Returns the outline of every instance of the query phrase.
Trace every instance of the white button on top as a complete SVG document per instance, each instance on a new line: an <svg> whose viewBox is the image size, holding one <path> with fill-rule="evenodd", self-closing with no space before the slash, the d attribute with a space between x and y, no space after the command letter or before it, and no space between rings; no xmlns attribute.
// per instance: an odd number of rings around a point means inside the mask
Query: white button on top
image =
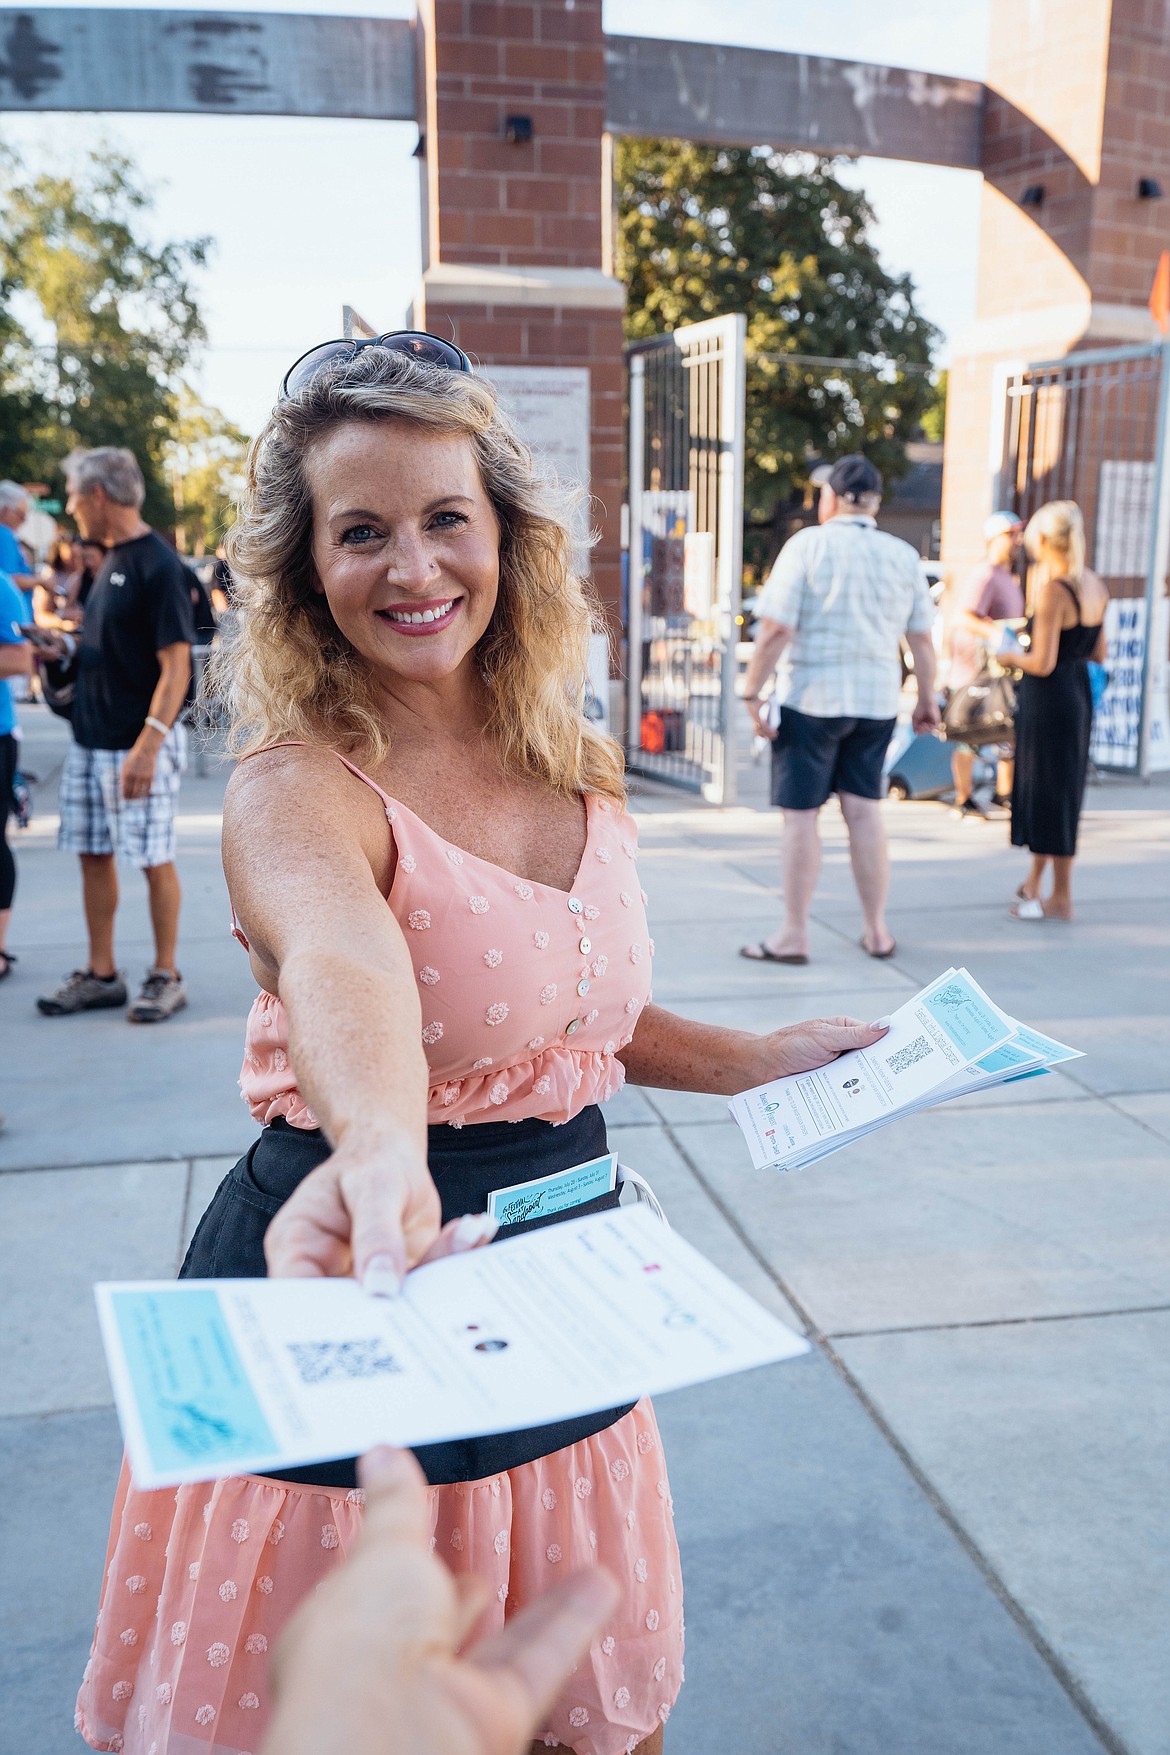
<svg viewBox="0 0 1170 1755"><path fill-rule="evenodd" d="M575 915L580 915L583 910L583 905L579 898L573 896L568 899L567 905L570 911Z"/></svg>
<svg viewBox="0 0 1170 1755"><path fill-rule="evenodd" d="M580 939L579 948L582 955L589 955L592 949L591 941L586 935Z"/></svg>
<svg viewBox="0 0 1170 1755"><path fill-rule="evenodd" d="M588 979L582 978L577 985L576 991L579 997L583 998L590 992L590 983Z"/></svg>

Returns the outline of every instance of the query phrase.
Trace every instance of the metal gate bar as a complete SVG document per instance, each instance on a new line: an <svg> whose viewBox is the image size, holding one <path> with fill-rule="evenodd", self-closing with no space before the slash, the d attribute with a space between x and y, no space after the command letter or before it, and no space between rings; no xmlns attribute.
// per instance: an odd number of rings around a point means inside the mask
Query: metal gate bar
<svg viewBox="0 0 1170 1755"><path fill-rule="evenodd" d="M631 768L700 792L714 802L733 799L735 779L729 739L734 708L735 656L742 564L744 394L746 318L733 314L633 345L629 353L629 522L627 632L627 756Z"/></svg>
<svg viewBox="0 0 1170 1755"><path fill-rule="evenodd" d="M1139 694L1134 732L1116 747L1116 759L1098 759L1098 767L1148 776L1152 717L1151 684L1155 640L1162 625L1156 612L1165 593L1170 540L1170 453L1167 442L1170 411L1170 347L1159 345L1079 351L1059 360L1041 362L1008 376L999 500L1027 519L1047 500L1076 500L1084 514L1088 562L1102 575L1114 601L1144 602Z"/></svg>

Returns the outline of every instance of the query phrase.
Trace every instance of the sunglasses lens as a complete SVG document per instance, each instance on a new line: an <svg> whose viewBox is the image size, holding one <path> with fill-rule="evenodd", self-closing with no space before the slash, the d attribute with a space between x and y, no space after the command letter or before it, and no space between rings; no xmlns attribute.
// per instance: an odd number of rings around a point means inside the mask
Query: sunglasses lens
<svg viewBox="0 0 1170 1755"><path fill-rule="evenodd" d="M372 347L409 355L423 363L461 372L471 372L470 362L459 348L441 338L420 332L396 332L382 335L375 339L337 340L321 344L307 353L291 367L283 382L282 393L285 398L294 396L323 368L339 358L352 359L364 348Z"/></svg>
<svg viewBox="0 0 1170 1755"><path fill-rule="evenodd" d="M470 369L466 356L455 346L438 337L422 333L405 332L381 337L375 345L384 346L390 350L409 354L423 363L430 364L457 371L466 371Z"/></svg>
<svg viewBox="0 0 1170 1755"><path fill-rule="evenodd" d="M353 342L339 340L322 344L306 354L291 367L283 383L283 392L286 397L295 395L319 370L335 359L353 355Z"/></svg>

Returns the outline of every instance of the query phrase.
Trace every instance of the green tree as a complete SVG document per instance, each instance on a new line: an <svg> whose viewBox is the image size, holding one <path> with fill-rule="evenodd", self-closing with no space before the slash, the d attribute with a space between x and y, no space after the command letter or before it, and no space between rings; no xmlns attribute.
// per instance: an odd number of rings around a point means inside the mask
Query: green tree
<svg viewBox="0 0 1170 1755"><path fill-rule="evenodd" d="M180 550L198 555L214 550L232 519L232 505L242 488L248 437L216 409L208 409L185 384L179 391L176 417L164 450L170 478L176 539Z"/></svg>
<svg viewBox="0 0 1170 1755"><path fill-rule="evenodd" d="M933 398L922 414L921 423L923 438L933 443L942 443L945 435L945 429L949 376L947 369L936 374Z"/></svg>
<svg viewBox="0 0 1170 1755"><path fill-rule="evenodd" d="M868 234L875 217L864 194L839 182L831 159L773 152L770 148L718 148L671 141L624 139L615 148L615 186L618 198L617 271L628 287L627 334L634 340L718 315L744 310L748 320L746 507L748 530L745 554L759 569L779 548L815 463L863 448L888 478L897 479L908 467L904 448L935 395L928 368L938 332L916 309L912 281L884 270Z"/></svg>
<svg viewBox="0 0 1170 1755"><path fill-rule="evenodd" d="M146 235L152 199L128 158L110 147L91 151L76 174L47 171L30 174L9 154L0 166L0 465L20 479L40 479L61 490L61 461L74 448L110 444L130 447L140 462L147 483L145 517L167 528L175 521L168 450L178 431L183 380L206 336L191 276L207 262L208 239L152 243ZM211 423L222 418L206 410Z"/></svg>

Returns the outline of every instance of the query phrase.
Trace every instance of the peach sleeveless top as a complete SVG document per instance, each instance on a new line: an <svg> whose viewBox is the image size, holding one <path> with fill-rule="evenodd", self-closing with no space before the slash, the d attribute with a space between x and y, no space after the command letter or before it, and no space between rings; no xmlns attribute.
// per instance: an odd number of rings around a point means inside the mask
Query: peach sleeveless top
<svg viewBox="0 0 1170 1755"><path fill-rule="evenodd" d="M427 1118L431 1124L536 1118L564 1123L586 1106L613 1097L625 1080L616 1053L630 1042L640 1013L650 999L652 946L636 867L637 827L625 808L596 794L586 797L587 833L582 858L570 892L532 882L445 841L406 806L387 795L367 775L339 757L381 799L396 847L395 872L387 900L407 939L422 1003L422 1038L430 1071ZM261 991L248 1017L240 1089L253 1117L264 1125L281 1116L292 1126L314 1128L317 1120L299 1092L289 1056L286 1018L280 999Z"/></svg>

